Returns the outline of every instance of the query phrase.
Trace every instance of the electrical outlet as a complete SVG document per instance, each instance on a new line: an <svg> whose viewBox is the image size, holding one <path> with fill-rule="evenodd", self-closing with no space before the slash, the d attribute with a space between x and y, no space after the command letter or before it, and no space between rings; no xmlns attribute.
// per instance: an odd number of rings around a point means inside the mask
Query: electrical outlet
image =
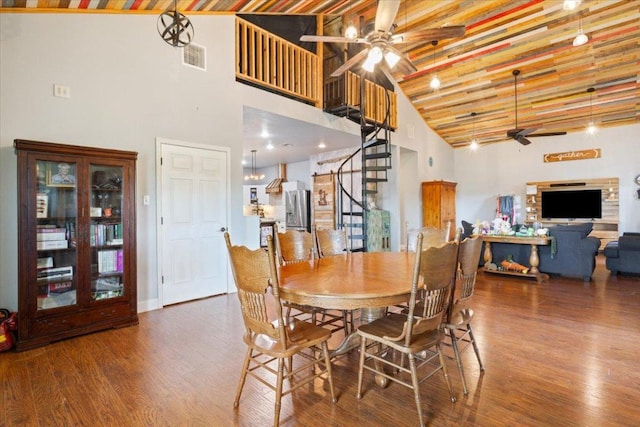
<svg viewBox="0 0 640 427"><path fill-rule="evenodd" d="M61 85L54 84L54 97L70 98L70 87Z"/></svg>
<svg viewBox="0 0 640 427"><path fill-rule="evenodd" d="M150 203L150 196L148 195L144 195L143 198L143 205L149 205Z"/></svg>

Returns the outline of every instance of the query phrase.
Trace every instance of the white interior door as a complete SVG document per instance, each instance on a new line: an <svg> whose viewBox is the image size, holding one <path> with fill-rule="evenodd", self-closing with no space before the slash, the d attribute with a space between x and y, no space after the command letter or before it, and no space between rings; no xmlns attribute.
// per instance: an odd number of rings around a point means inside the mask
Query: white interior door
<svg viewBox="0 0 640 427"><path fill-rule="evenodd" d="M227 292L227 261L226 250L223 234L227 226L227 171L228 159L227 152L204 148L161 143L161 260L162 306L210 296Z"/></svg>

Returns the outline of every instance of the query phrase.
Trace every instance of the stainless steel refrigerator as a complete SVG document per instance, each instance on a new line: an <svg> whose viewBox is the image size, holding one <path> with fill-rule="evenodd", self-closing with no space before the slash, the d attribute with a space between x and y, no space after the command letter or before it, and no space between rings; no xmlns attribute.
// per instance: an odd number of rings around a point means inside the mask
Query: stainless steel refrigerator
<svg viewBox="0 0 640 427"><path fill-rule="evenodd" d="M297 190L295 191L285 191L284 194L286 222L286 228L289 229L311 231L310 216L310 190Z"/></svg>

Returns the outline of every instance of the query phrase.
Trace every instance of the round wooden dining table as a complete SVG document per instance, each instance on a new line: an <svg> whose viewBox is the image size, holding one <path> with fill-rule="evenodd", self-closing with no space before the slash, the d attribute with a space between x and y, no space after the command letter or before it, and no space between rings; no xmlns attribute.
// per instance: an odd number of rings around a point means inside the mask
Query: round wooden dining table
<svg viewBox="0 0 640 427"><path fill-rule="evenodd" d="M355 252L286 265L279 267L280 298L297 304L310 305L326 309L357 309L382 308L407 301L410 292L415 253L411 252Z"/></svg>
<svg viewBox="0 0 640 427"><path fill-rule="evenodd" d="M285 265L279 267L280 299L303 305L309 305L326 309L347 310L360 309L360 323L367 323L384 315L386 307L407 302L410 295L415 253L411 252L356 252ZM356 334L352 334L336 349L331 352L335 354L341 354L353 348Z"/></svg>

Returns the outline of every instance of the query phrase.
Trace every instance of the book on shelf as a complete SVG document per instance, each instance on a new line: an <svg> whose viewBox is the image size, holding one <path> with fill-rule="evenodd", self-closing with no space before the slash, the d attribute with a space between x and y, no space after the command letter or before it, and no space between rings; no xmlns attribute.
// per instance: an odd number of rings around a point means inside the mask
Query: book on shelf
<svg viewBox="0 0 640 427"><path fill-rule="evenodd" d="M41 257L37 259L37 268L40 269L45 268L49 268L53 267L53 257Z"/></svg>
<svg viewBox="0 0 640 427"><path fill-rule="evenodd" d="M66 240L67 233L65 229L46 229L45 228L46 232L42 232L38 229L37 236L37 242L46 241L51 241ZM62 231L54 232L50 230L60 230Z"/></svg>
<svg viewBox="0 0 640 427"><path fill-rule="evenodd" d="M64 266L66 267L49 268L43 269L39 271L37 275L39 281L47 281L73 277L73 266Z"/></svg>
<svg viewBox="0 0 640 427"><path fill-rule="evenodd" d="M97 257L98 265L98 273L107 273L122 272L124 267L123 256L123 252L122 248L117 250L102 250L98 251Z"/></svg>
<svg viewBox="0 0 640 427"><path fill-rule="evenodd" d="M37 299L37 310L48 309L72 305L76 304L76 291L77 290L73 289L68 291L59 293L52 293L48 295L39 295Z"/></svg>
<svg viewBox="0 0 640 427"><path fill-rule="evenodd" d="M38 193L36 196L36 218L47 218L48 208L48 195L44 193Z"/></svg>
<svg viewBox="0 0 640 427"><path fill-rule="evenodd" d="M67 249L68 247L68 241L66 240L51 240L47 241L38 241L37 244L37 250L41 250L62 249Z"/></svg>
<svg viewBox="0 0 640 427"><path fill-rule="evenodd" d="M91 246L118 245L123 243L123 228L121 223L110 223L108 224L91 224L90 229L90 242Z"/></svg>
<svg viewBox="0 0 640 427"><path fill-rule="evenodd" d="M52 224L53 225L38 225L37 228L37 232L38 234L43 233L58 233L62 232L62 233L66 232L66 228L57 226Z"/></svg>
<svg viewBox="0 0 640 427"><path fill-rule="evenodd" d="M73 281L65 281L53 283L46 284L46 295L57 294L67 292L73 290Z"/></svg>

